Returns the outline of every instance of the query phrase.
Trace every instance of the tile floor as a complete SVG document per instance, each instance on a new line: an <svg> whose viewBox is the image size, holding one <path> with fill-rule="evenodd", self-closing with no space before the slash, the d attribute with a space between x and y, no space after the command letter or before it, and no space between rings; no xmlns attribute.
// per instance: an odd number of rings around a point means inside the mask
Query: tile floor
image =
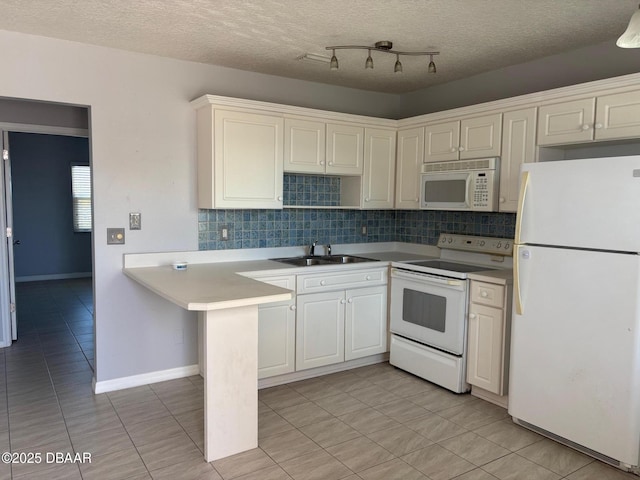
<svg viewBox="0 0 640 480"><path fill-rule="evenodd" d="M512 424L505 410L468 395L456 395L392 367L385 363L259 391L259 448L209 464L203 461L203 381L196 376L100 395L92 394L93 339L91 286L87 280L63 282L44 282L20 285L18 301L19 314L19 341L0 353L0 451L41 453L43 460L40 464L0 464L0 479L147 479L336 480L443 480L536 479L607 480L638 479ZM47 464L47 452L91 452L92 463Z"/></svg>

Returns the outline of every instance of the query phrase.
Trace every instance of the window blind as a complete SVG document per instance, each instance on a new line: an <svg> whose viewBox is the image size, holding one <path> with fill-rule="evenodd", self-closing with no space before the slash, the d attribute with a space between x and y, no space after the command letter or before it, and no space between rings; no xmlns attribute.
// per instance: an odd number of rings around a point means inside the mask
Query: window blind
<svg viewBox="0 0 640 480"><path fill-rule="evenodd" d="M91 196L91 171L89 166L77 165L73 165L71 169L73 208L74 232L90 232L92 225Z"/></svg>

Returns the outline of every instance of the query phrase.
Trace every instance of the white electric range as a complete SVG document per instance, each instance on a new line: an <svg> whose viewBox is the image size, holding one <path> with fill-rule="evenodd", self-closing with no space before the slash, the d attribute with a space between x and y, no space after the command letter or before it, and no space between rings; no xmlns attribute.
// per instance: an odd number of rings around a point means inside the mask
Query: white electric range
<svg viewBox="0 0 640 480"><path fill-rule="evenodd" d="M391 276L390 325L391 333L390 364L458 393L468 391L470 387L466 381L466 358L468 294L468 273L512 267L513 239L447 234L441 234L438 241L441 255L439 259L392 263Z"/></svg>

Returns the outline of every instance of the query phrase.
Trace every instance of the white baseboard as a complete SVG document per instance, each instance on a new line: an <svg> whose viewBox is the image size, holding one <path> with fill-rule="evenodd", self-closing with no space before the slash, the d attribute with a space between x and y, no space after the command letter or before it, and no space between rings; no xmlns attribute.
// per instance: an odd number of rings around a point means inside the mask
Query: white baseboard
<svg viewBox="0 0 640 480"><path fill-rule="evenodd" d="M140 386L156 383L169 380L191 376L199 374L199 365L190 365L192 366L181 367L165 370L152 372L109 380L97 382L93 378L93 389L95 394L103 393Z"/></svg>
<svg viewBox="0 0 640 480"><path fill-rule="evenodd" d="M92 277L92 272L81 272L77 273L57 274L43 275L23 276L19 277L15 277L15 282L19 283L20 282L44 281L53 280L59 280L81 278L85 278Z"/></svg>

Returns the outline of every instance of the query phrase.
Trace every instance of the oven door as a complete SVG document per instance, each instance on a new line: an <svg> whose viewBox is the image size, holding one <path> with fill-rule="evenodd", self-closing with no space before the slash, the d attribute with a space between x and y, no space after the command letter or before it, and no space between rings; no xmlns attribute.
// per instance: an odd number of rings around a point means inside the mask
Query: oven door
<svg viewBox="0 0 640 480"><path fill-rule="evenodd" d="M463 355L465 350L466 332L467 281L408 271L394 268L391 272L391 313L390 326L391 332L430 346L458 355Z"/></svg>
<svg viewBox="0 0 640 480"><path fill-rule="evenodd" d="M444 173L427 173L421 175L421 208L425 209L444 210L471 210L471 190L473 183L473 172L461 171L462 172Z"/></svg>

